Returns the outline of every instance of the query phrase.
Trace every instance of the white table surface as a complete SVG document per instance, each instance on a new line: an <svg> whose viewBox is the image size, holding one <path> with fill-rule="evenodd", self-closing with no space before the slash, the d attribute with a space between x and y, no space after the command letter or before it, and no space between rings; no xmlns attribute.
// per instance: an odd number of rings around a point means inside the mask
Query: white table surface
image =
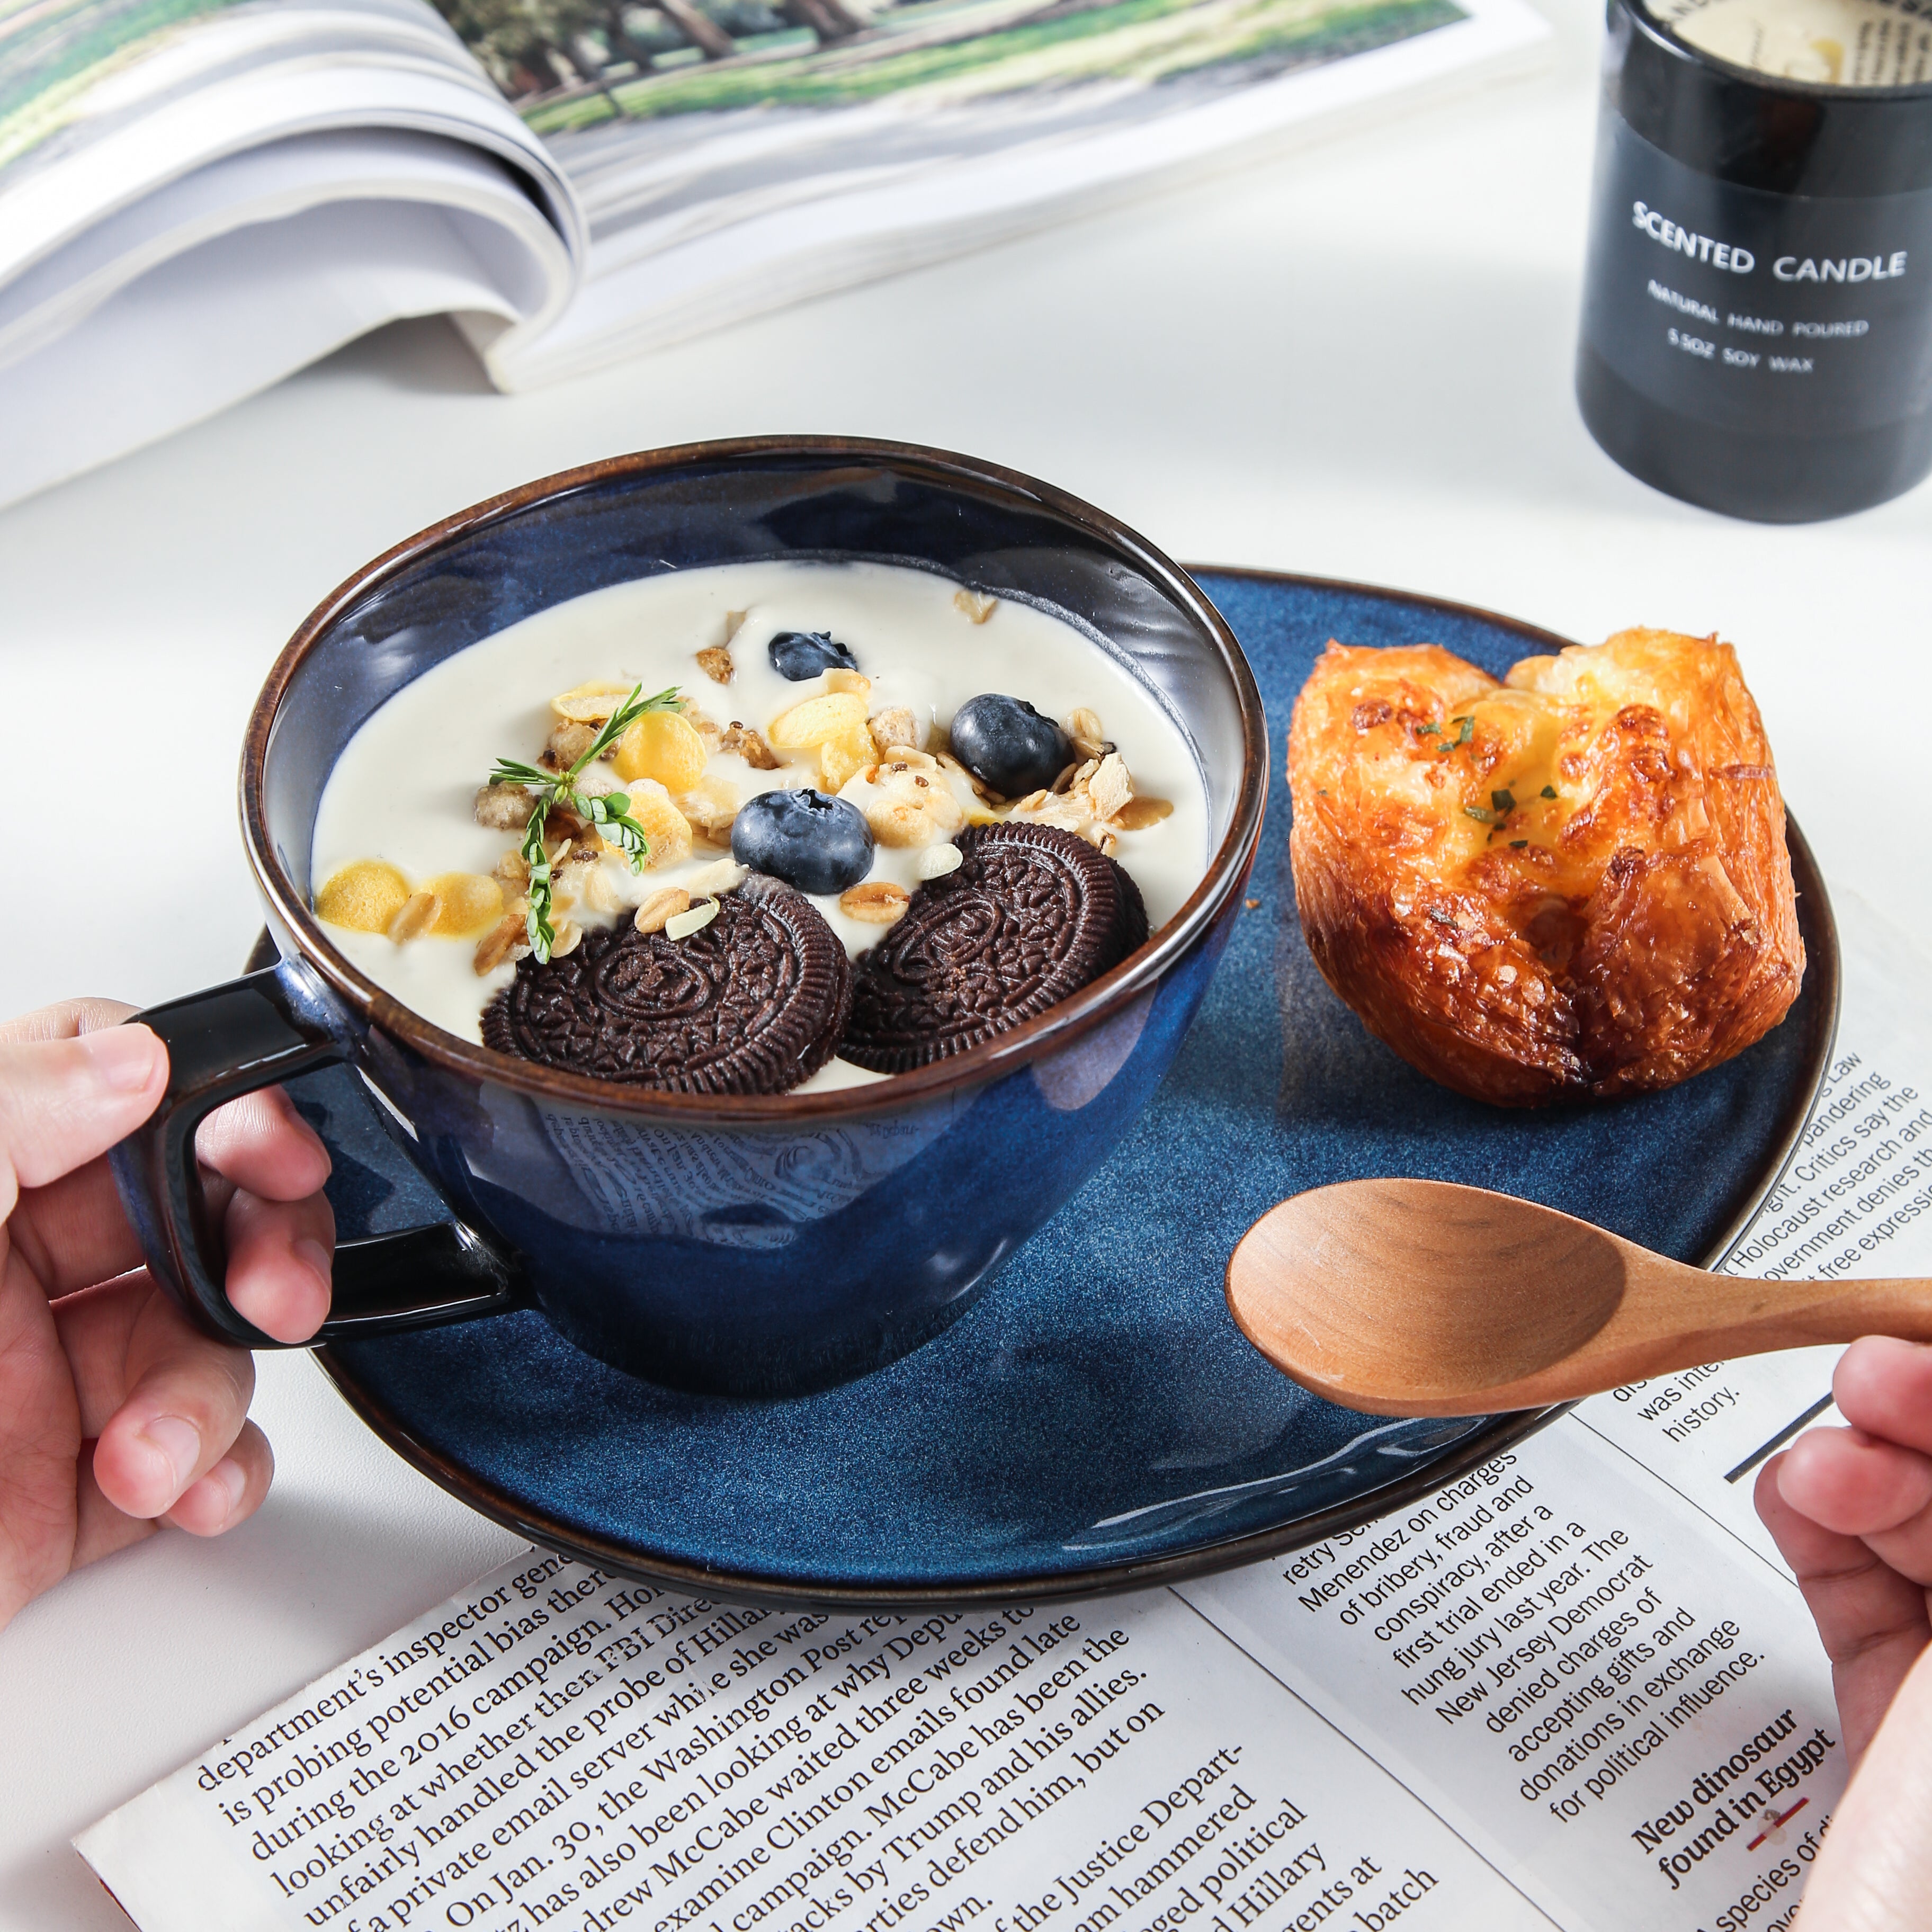
<svg viewBox="0 0 1932 1932"><path fill-rule="evenodd" d="M494 396L440 322L398 327L199 429L0 515L0 756L14 799L0 1011L84 991L146 1003L232 976L260 923L234 822L233 775L242 724L272 657L326 590L404 533L526 478L632 447L772 430L861 432L970 451L1055 481L1119 514L1179 558L1275 567L1424 590L1506 611L1584 640L1639 622L1730 638L1766 715L1788 796L1832 881L1855 886L1932 946L1923 840L1932 668L1925 636L1932 486L1848 521L1790 530L1728 522L1652 493L1599 454L1579 422L1570 390L1594 119L1598 13L1584 0L1552 0L1560 44L1550 67L1116 212L692 343L576 385L512 399ZM252 1523L213 1545L166 1534L70 1580L0 1634L0 1928L124 1926L68 1846L69 1835L247 1719L511 1553L516 1545L387 1454L299 1354L264 1358L256 1408L279 1454L275 1490ZM113 772L140 844L66 804L76 741L88 766Z"/></svg>

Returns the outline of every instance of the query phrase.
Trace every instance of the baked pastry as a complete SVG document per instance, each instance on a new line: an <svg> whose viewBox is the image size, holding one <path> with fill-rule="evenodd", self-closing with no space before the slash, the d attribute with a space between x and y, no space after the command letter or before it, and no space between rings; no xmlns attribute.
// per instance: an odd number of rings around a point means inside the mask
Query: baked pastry
<svg viewBox="0 0 1932 1932"><path fill-rule="evenodd" d="M1726 644L1639 628L1516 664L1502 683L1440 647L1352 648L1331 642L1298 698L1290 734L1291 852L1303 932L1324 976L1376 1035L1430 1077L1476 1099L1517 1107L1664 1088L1738 1053L1778 1024L1796 998L1804 968L1781 797L1760 714Z"/></svg>

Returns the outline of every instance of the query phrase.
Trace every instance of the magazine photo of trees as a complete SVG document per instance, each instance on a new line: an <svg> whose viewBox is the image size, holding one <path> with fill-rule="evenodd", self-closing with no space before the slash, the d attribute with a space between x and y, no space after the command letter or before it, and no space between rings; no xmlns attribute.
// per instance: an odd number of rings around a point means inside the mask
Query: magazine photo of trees
<svg viewBox="0 0 1932 1932"><path fill-rule="evenodd" d="M609 123L731 110L854 107L900 95L941 106L1092 86L1135 88L1188 76L1244 83L1382 46L1464 17L1454 0L435 0L439 10L536 131L548 136Z"/></svg>

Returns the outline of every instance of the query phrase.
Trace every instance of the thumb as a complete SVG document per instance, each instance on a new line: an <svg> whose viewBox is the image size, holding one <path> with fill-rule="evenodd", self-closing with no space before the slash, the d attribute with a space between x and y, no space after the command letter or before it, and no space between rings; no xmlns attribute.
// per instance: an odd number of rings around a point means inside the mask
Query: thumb
<svg viewBox="0 0 1932 1932"><path fill-rule="evenodd" d="M73 1039L0 1044L0 1220L11 1214L20 1191L45 1185L98 1157L145 1120L158 1103L167 1081L168 1060L163 1042L145 1025L115 1026Z"/></svg>

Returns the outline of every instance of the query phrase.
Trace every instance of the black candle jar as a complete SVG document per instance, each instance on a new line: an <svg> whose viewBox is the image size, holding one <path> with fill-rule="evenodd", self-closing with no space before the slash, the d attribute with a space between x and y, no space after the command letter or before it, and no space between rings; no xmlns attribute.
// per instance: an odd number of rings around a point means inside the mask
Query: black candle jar
<svg viewBox="0 0 1932 1932"><path fill-rule="evenodd" d="M1897 86L1824 85L1747 69L1702 51L1631 0L1610 0L1589 251L1576 381L1580 408L1594 437L1623 468L1669 494L1734 516L1774 522L1814 521L1874 505L1906 490L1932 470L1932 81ZM1932 22L1926 0L1894 0L1885 13L1913 36Z"/></svg>

